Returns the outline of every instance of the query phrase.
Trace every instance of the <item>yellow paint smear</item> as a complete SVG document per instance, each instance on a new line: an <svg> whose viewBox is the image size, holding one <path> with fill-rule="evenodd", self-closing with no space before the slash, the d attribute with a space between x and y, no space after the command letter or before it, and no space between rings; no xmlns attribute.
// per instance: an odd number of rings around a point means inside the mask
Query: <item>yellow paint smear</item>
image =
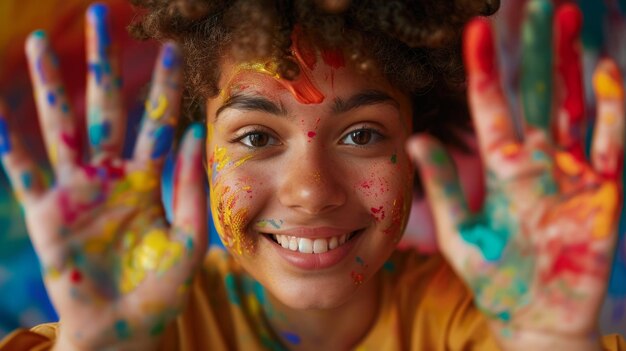
<svg viewBox="0 0 626 351"><path fill-rule="evenodd" d="M555 157L556 162L559 168L566 174L570 176L578 176L583 172L583 168L579 161L575 159L575 157L569 153L563 152L558 152Z"/></svg>
<svg viewBox="0 0 626 351"><path fill-rule="evenodd" d="M577 218L584 220L591 219L592 223L592 232L591 234L594 239L603 239L613 234L616 218L616 214L619 202L619 193L617 185L611 182L605 182L594 192L588 195L576 197L569 201L561 210L567 213L574 213Z"/></svg>
<svg viewBox="0 0 626 351"><path fill-rule="evenodd" d="M150 100L146 101L145 105L145 109L148 115L151 119L156 120L160 119L165 113L168 106L168 102L167 97L163 94L158 96L155 108Z"/></svg>
<svg viewBox="0 0 626 351"><path fill-rule="evenodd" d="M213 161L216 166L216 171L220 171L230 162L230 158L228 157L226 148L216 146L213 157Z"/></svg>
<svg viewBox="0 0 626 351"><path fill-rule="evenodd" d="M609 73L601 71L595 74L593 78L593 82L596 92L600 98L610 98L621 99L623 96L623 88Z"/></svg>
<svg viewBox="0 0 626 351"><path fill-rule="evenodd" d="M155 175L151 173L143 171L136 171L131 173L127 176L130 186L134 191L141 192L148 192L154 190L158 185L158 181Z"/></svg>
<svg viewBox="0 0 626 351"><path fill-rule="evenodd" d="M120 290L124 293L129 293L138 287L143 281L148 273L152 272L157 273L162 273L168 270L180 261L184 251L184 247L181 243L169 240L166 230L161 229L152 229L143 237L140 243L131 250L127 251L122 260L123 264L120 285Z"/></svg>

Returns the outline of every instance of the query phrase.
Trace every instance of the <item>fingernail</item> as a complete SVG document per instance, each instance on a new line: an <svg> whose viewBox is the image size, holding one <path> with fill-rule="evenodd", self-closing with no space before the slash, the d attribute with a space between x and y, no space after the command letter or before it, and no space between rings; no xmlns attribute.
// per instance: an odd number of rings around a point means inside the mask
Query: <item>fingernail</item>
<svg viewBox="0 0 626 351"><path fill-rule="evenodd" d="M472 70L476 70L483 73L488 74L494 73L495 63L493 41L493 36L489 22L483 18L477 18L468 24L465 34L465 55L468 67Z"/></svg>
<svg viewBox="0 0 626 351"><path fill-rule="evenodd" d="M611 61L607 60L603 60L598 65L598 67L593 77L593 85L597 95L601 98L616 99L621 99L624 94L622 85L620 83L620 77L619 72L615 64Z"/></svg>
<svg viewBox="0 0 626 351"><path fill-rule="evenodd" d="M3 116L0 115L0 156L5 154L11 151L12 147L10 142L9 131L7 123Z"/></svg>

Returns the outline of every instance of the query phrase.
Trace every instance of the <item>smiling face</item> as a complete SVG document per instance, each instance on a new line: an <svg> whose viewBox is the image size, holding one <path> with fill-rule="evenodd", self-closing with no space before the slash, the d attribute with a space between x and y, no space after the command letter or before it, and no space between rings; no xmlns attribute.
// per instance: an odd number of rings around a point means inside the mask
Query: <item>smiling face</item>
<svg viewBox="0 0 626 351"><path fill-rule="evenodd" d="M209 176L212 215L218 231L225 245L251 276L262 284L276 298L291 308L333 308L345 302L378 271L393 250L404 229L410 206L413 170L403 146L411 131L411 108L408 98L383 79L357 73L355 69L344 64L342 57L335 52L320 52L316 50L295 50L302 73L294 82L283 80L273 73L270 63L240 63L226 59L221 68L220 95L207 101Z"/></svg>

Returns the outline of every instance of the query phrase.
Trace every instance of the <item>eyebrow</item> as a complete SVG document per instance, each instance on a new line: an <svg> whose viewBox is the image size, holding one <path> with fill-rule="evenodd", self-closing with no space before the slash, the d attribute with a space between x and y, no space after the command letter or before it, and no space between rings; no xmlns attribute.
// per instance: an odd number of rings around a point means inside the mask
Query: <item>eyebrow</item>
<svg viewBox="0 0 626 351"><path fill-rule="evenodd" d="M285 116L288 114L282 105L277 104L272 101L260 96L253 96L241 94L234 94L228 98L224 104L216 110L216 122L219 117L220 113L227 109L234 109L246 111L258 111L281 116Z"/></svg>
<svg viewBox="0 0 626 351"><path fill-rule="evenodd" d="M379 90L366 90L352 96L347 101L340 98L334 99L334 105L332 108L333 114L339 114L347 112L351 110L366 106L387 103L399 108L399 103L389 95Z"/></svg>

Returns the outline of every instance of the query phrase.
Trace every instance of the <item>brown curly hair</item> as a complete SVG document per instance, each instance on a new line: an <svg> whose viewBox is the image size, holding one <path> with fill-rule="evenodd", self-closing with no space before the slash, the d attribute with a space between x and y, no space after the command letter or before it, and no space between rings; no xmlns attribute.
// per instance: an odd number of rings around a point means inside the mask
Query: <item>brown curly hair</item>
<svg viewBox="0 0 626 351"><path fill-rule="evenodd" d="M203 102L206 98L218 94L219 62L225 49L230 50L238 59L273 58L278 64L278 71L284 78L293 79L299 72L290 52L292 31L297 24L307 36L314 37L320 47L343 50L345 58L354 62L359 69L366 72L374 67L382 72L391 83L408 93L412 97L415 131L426 131L452 145L463 146L457 133L470 128L464 93L464 73L460 51L461 30L472 16L493 14L500 6L499 0L245 0L129 0L138 9L138 15L129 28L134 36L141 39L174 40L180 44L184 54L187 85L185 94L189 101Z"/></svg>

